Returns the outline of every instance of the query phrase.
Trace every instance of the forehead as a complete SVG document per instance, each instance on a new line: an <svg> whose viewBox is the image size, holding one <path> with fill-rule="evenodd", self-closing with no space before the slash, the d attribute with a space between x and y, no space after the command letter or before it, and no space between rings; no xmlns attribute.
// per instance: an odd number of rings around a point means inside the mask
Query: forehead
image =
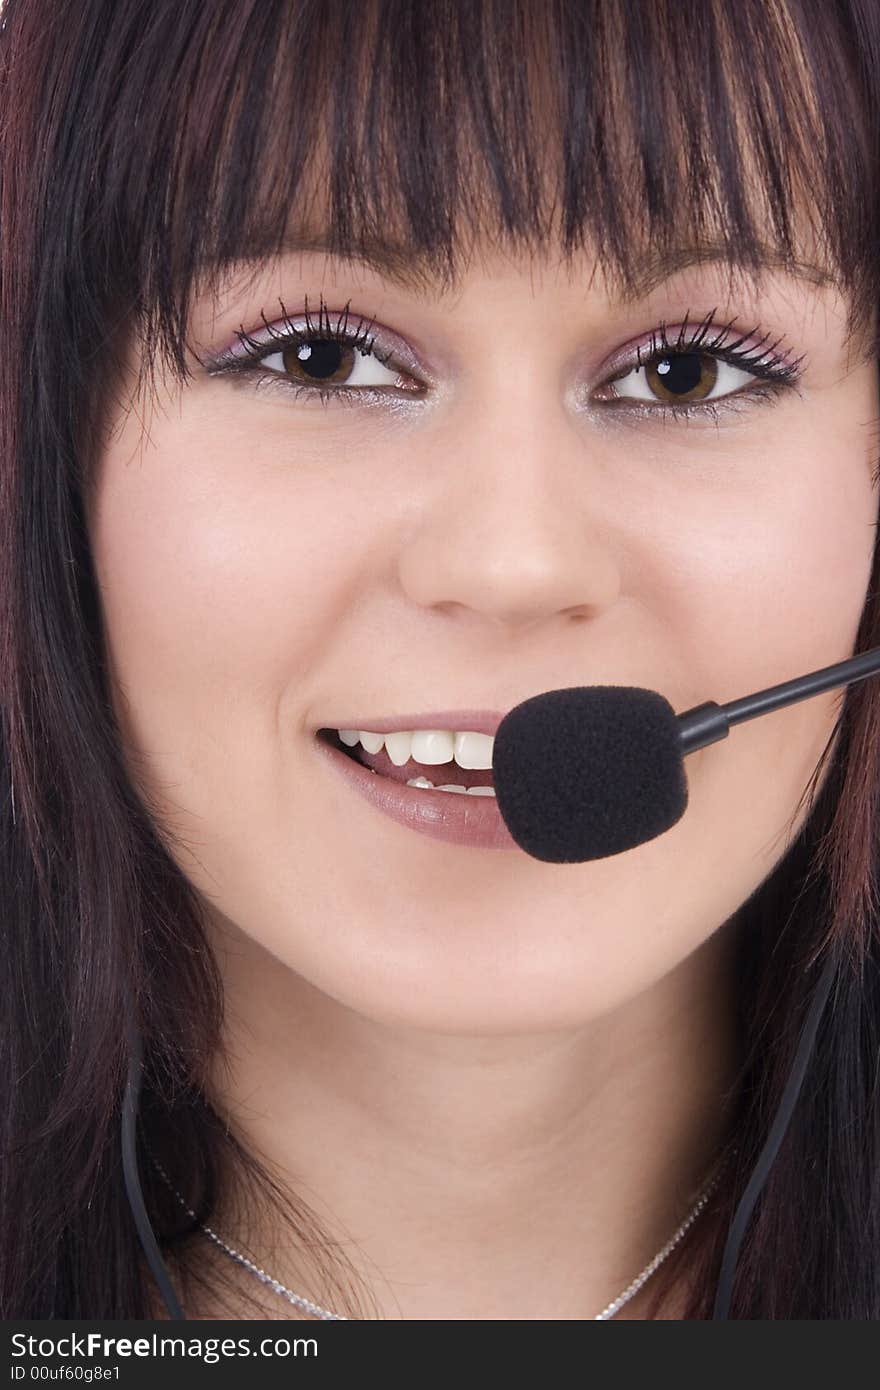
<svg viewBox="0 0 880 1390"><path fill-rule="evenodd" d="M789 191L788 246L766 213L766 191L748 151L739 152L746 181L741 192L756 230L753 240L731 238L722 206L714 201L711 175L701 188L689 188L684 166L677 173L687 191L680 217L655 225L648 221L636 180L622 179L607 193L618 201L618 214L625 231L622 244L596 238L586 223L567 235L563 222L558 117L551 114L558 86L546 77L542 63L527 65L533 80L545 89L540 94L547 148L539 167L534 205L535 225L505 228L499 204L486 199L482 204L467 195L456 209L452 227L438 221L436 240L422 239L422 224L407 222L400 188L387 189L380 213L361 205L341 215L332 195L333 171L325 132L313 148L279 232L271 201L266 208L273 226L261 233L255 227L229 262L205 264L196 278L194 298L215 293L284 265L347 280L372 276L374 281L424 303L452 302L472 279L512 272L567 278L590 292L597 286L609 301L624 308L639 302L670 277L689 267L705 268L707 277L733 294L743 287L760 290L766 274L782 271L818 290L838 284L840 277L815 216L817 204L793 177ZM613 168L624 168L637 157L624 122Z"/></svg>
<svg viewBox="0 0 880 1390"><path fill-rule="evenodd" d="M253 232L250 244L225 263L206 264L195 281L197 296L262 273L276 265L301 265L313 273L319 257L328 274L345 279L371 273L376 279L414 299L433 303L458 296L468 279L495 275L508 270L567 278L592 289L597 283L610 299L624 307L640 301L671 276L689 267L706 267L718 282L724 276L732 291L746 284L759 288L766 272L784 271L820 289L837 283L839 278L805 198L796 198L791 211L792 247L786 247L761 220L756 222L757 234L751 245L732 243L722 227L682 217L673 234L659 235L633 210L628 222L624 255L612 254L582 229L577 239L566 243L559 219L559 205L548 190L542 230L538 234L505 233L497 225L497 210L480 215L468 208L451 236L425 245L394 214L393 201L379 226L357 220L342 228L332 214L318 158L303 177L302 196L288 214L280 234Z"/></svg>
<svg viewBox="0 0 880 1390"><path fill-rule="evenodd" d="M561 284L573 307L590 299L597 312L624 316L636 306L660 306L678 291L719 304L756 302L766 296L787 300L793 313L808 313L820 304L838 314L845 308L832 270L803 254L786 257L770 244L762 246L762 262L753 268L730 261L727 248L715 241L646 248L641 255L632 254L630 279L614 278L593 248L585 247L565 256L558 246L536 251L510 251L479 241L458 257L452 271L418 255L389 234L364 239L343 251L318 227L288 232L277 255L236 261L215 284L215 297L196 300L191 309L190 335L203 341L212 317L230 313L236 305L249 314L259 298L272 315L284 307L284 299L306 289L315 309L318 289L323 293L341 288L342 298L363 292L399 310L410 301L438 312L453 311L463 297L475 304L491 290L493 302L512 293L535 297L549 280L555 292Z"/></svg>
<svg viewBox="0 0 880 1390"><path fill-rule="evenodd" d="M467 96L453 73L442 100L429 79L400 91L401 71L384 69L388 53L350 76L339 104L307 81L308 109L302 112L302 77L280 85L260 108L260 122L268 121L261 159L242 169L234 157L236 141L215 156L217 172L210 215L180 192L184 205L176 225L187 231L195 274L179 281L180 324L189 332L193 313L213 299L214 312L253 282L261 287L309 278L310 299L316 277L374 291L394 290L394 299L451 307L464 290L501 275L566 280L580 293L596 293L613 309L639 305L670 278L690 267L700 269L707 293L721 299L760 294L783 271L808 293L846 285L848 317L869 300L854 269L858 242L845 190L833 188L812 141L781 144L778 130L749 122L749 103L734 62L723 105L736 151L727 158L713 126L682 124L690 107L669 93L662 63L641 106L625 100L632 75L623 59L604 69L560 76L559 53L541 54L540 43L516 73L507 72L509 99L495 86L502 70L498 53L487 59L486 88ZM452 134L441 117L452 95L463 109ZM786 112L773 95L773 117L800 111L797 90ZM293 109L298 110L296 143L283 137ZM667 118L661 129L646 118L661 108ZM821 228L820 207L840 228ZM596 51L610 41L607 20ZM264 301L271 312L279 306L271 292ZM774 160L785 160L783 181Z"/></svg>

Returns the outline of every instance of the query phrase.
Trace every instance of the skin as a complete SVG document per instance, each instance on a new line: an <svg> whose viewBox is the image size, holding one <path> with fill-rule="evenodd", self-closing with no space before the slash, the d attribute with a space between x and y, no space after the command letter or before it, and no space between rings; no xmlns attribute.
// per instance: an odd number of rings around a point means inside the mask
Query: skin
<svg viewBox="0 0 880 1390"><path fill-rule="evenodd" d="M845 305L836 291L773 273L761 294L731 288L717 266L687 268L627 309L612 300L586 254L574 267L496 256L473 262L460 293L430 303L311 252L264 266L247 286L195 304L189 336L200 357L235 345L238 324L257 337L280 317L278 296L300 326L304 301L365 318L415 353L426 395L421 407L329 409L208 377L193 356L194 382L121 407L100 463L89 520L119 715L134 780L157 802L179 866L198 889L227 988L227 1064L217 1060L210 1085L233 1123L345 1244L385 1318L592 1319L649 1261L689 1211L714 1156L736 1058L731 971L736 912L780 861L807 813L797 807L838 715L836 691L751 722L688 759L689 809L671 831L619 856L572 866L440 843L391 822L350 791L315 751L309 731L360 715L459 707L508 709L537 692L575 684L630 684L659 690L676 709L735 698L851 656L870 575L877 501L872 484L877 368L844 351ZM599 408L609 363L660 325L692 325L718 305L716 317L806 360L800 388L712 422L619 414ZM322 1302L322 1287L307 1261L274 1242L269 1215L248 1237L248 1253L289 1287ZM234 1246L244 1237L231 1207L212 1224ZM266 1317L297 1316L291 1305L268 1293ZM618 1316L640 1317L651 1282ZM753 380L736 372L722 389L746 391Z"/></svg>

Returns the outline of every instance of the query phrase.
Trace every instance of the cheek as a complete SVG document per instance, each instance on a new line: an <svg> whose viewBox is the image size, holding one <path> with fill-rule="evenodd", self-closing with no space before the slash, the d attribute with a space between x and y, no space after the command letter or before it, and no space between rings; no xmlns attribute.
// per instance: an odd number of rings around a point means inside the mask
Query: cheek
<svg viewBox="0 0 880 1390"><path fill-rule="evenodd" d="M275 749L281 702L290 689L301 691L357 587L356 518L345 518L333 507L328 482L291 483L291 469L269 468L226 439L202 428L198 451L188 449L182 432L151 431L152 446L135 465L129 438L106 455L91 521L91 538L101 597L117 713L130 746L136 747L156 774L178 788L176 798L198 814L210 813L219 789L228 792L232 770L243 785L252 785L254 762L267 762ZM180 778L189 779L185 796Z"/></svg>
<svg viewBox="0 0 880 1390"><path fill-rule="evenodd" d="M871 577L878 497L872 477L875 449L868 427L858 422L870 419L873 397L862 385L853 397L787 431L782 442L778 433L769 439L765 457L713 456L710 482L703 476L682 496L677 522L666 505L661 538L652 546L650 583L662 622L681 637L694 683L719 704L844 659L852 655ZM794 707L784 717L797 724Z"/></svg>

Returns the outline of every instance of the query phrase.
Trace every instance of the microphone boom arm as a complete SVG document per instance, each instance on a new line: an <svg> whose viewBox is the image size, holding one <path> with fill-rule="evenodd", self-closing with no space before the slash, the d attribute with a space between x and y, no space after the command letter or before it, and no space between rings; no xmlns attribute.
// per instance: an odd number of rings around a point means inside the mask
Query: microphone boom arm
<svg viewBox="0 0 880 1390"><path fill-rule="evenodd" d="M784 707L837 686L854 683L880 671L880 648L874 648L855 657L755 693L724 705L710 700L678 715L681 750L684 755L725 738L732 726L758 716Z"/></svg>

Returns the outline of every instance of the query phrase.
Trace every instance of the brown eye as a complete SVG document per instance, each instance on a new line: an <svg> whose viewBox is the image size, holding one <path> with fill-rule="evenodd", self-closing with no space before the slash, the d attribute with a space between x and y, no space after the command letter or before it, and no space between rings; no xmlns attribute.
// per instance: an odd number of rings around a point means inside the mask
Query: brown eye
<svg viewBox="0 0 880 1390"><path fill-rule="evenodd" d="M650 358L615 375L607 385L611 392L610 399L640 400L656 405L687 405L731 394L756 379L757 373L732 364L711 353L682 351L657 353Z"/></svg>
<svg viewBox="0 0 880 1390"><path fill-rule="evenodd" d="M399 385L401 374L384 365L373 352L366 352L341 338L322 337L316 334L307 336L305 341L290 341L279 349L260 358L260 365L287 379L292 386L337 387L347 389L370 388Z"/></svg>
<svg viewBox="0 0 880 1390"><path fill-rule="evenodd" d="M718 379L718 360L709 354L692 352L664 356L645 364L644 371L646 384L657 394L659 400L682 403L704 399L710 394Z"/></svg>
<svg viewBox="0 0 880 1390"><path fill-rule="evenodd" d="M277 354L285 371L295 379L299 378L305 383L326 384L346 384L355 364L356 349L349 344L337 340L315 338L306 343L290 344Z"/></svg>
<svg viewBox="0 0 880 1390"><path fill-rule="evenodd" d="M706 335L714 316L713 310L689 338L685 326L668 334L666 321L651 333L649 342L638 348L599 388L599 401L648 403L655 411L684 419L704 417L717 419L726 408L738 413L756 402L773 400L781 392L798 386L805 354L790 362L774 351L782 340L778 338L767 348L768 333L758 337L760 328L733 335L734 320L709 339Z"/></svg>

